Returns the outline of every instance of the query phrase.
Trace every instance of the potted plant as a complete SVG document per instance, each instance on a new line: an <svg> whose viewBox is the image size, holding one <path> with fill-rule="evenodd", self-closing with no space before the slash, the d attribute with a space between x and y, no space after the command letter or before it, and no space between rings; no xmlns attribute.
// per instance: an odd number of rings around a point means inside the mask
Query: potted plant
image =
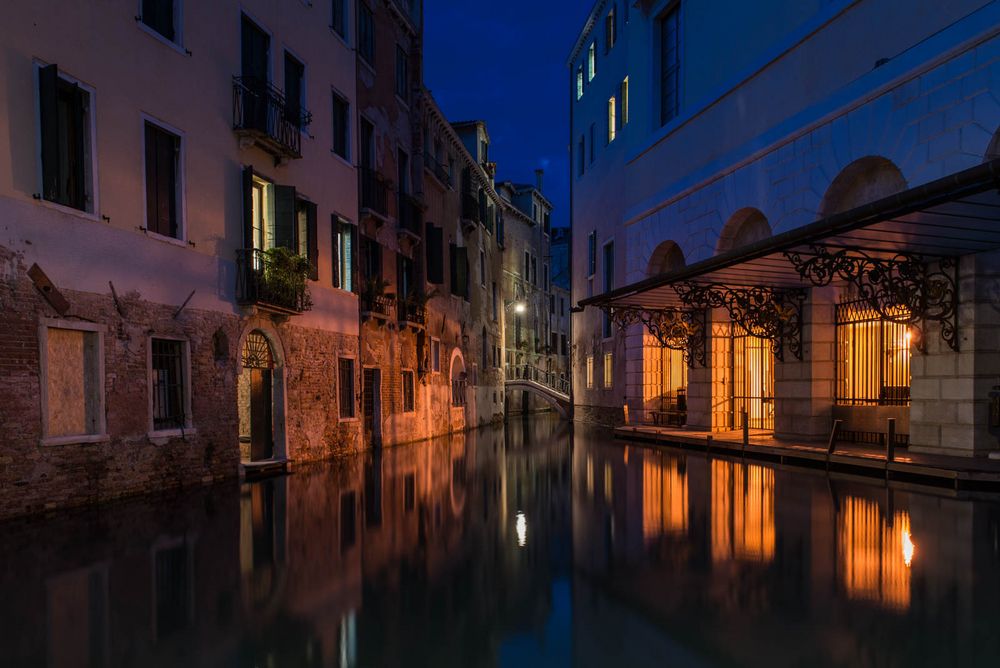
<svg viewBox="0 0 1000 668"><path fill-rule="evenodd" d="M308 310L312 304L308 289L308 279L311 273L311 265L308 259L285 247L274 247L264 251L263 277L268 299L278 305L300 311Z"/></svg>

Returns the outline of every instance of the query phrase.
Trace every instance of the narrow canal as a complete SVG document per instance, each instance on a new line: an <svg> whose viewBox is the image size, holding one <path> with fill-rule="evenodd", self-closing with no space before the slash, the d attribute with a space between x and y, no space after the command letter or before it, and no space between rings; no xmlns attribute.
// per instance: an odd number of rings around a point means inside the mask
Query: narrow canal
<svg viewBox="0 0 1000 668"><path fill-rule="evenodd" d="M255 666L271 668L306 666L907 666L996 665L1000 658L1000 507L997 500L882 486L879 482L615 443L607 433L577 428L572 438L566 425L545 418L299 470L282 478L0 526L0 632L5 666Z"/></svg>

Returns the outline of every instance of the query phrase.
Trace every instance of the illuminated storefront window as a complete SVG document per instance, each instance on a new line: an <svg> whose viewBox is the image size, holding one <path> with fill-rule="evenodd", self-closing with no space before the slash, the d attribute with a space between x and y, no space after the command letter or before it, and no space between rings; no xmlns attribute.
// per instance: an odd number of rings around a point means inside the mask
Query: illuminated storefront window
<svg viewBox="0 0 1000 668"><path fill-rule="evenodd" d="M910 366L911 348L911 333L906 325L884 320L864 299L837 304L836 311L837 368L836 401L839 405L909 405L911 376Z"/></svg>

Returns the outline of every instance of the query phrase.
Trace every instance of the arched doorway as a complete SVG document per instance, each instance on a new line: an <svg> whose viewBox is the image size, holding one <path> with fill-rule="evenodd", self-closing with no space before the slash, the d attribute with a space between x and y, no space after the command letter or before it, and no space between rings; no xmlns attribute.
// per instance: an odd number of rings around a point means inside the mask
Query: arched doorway
<svg viewBox="0 0 1000 668"><path fill-rule="evenodd" d="M246 335L242 350L242 372L238 380L239 420L239 434L241 459L244 463L270 460L275 456L275 403L274 399L275 371L275 357L269 340L260 330L254 330Z"/></svg>
<svg viewBox="0 0 1000 668"><path fill-rule="evenodd" d="M643 331L642 384L642 407L649 421L678 425L686 423L687 402L688 366L682 351L666 347L647 331ZM686 265L684 253L676 241L666 240L659 244L651 255L647 265L646 275L651 277L683 269Z"/></svg>
<svg viewBox="0 0 1000 668"><path fill-rule="evenodd" d="M752 335L737 323L730 323L727 337L722 342L717 337L712 344L724 349L728 347L728 364L720 386L728 388L728 396L723 397L727 403L726 421L731 429L741 429L746 425L749 429L764 430L774 430L775 400L774 382L775 360L770 341ZM763 213L756 208L748 207L735 212L723 228L717 246L717 253L728 252L772 237L771 227Z"/></svg>

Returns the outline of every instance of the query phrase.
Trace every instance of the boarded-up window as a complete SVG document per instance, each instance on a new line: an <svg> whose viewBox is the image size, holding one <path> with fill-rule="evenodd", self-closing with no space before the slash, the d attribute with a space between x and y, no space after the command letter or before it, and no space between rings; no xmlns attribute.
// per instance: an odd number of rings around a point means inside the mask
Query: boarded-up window
<svg viewBox="0 0 1000 668"><path fill-rule="evenodd" d="M45 352L46 360L44 369L46 394L45 437L52 438L99 435L103 433L103 394L100 364L100 333L93 331L49 327L46 332Z"/></svg>

